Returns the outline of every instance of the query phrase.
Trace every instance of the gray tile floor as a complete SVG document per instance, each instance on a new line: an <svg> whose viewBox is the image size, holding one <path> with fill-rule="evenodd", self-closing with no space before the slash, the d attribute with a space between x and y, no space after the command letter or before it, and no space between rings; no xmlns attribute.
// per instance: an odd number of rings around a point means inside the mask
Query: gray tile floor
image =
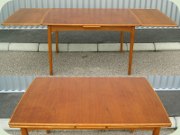
<svg viewBox="0 0 180 135"><path fill-rule="evenodd" d="M65 53L53 54L54 60L54 75L61 76L127 76L128 54L127 52L122 53L116 52L98 52L100 53L86 52L73 53L67 52L69 53ZM132 76L136 76L159 75L180 75L180 51L163 51L161 52L134 52ZM0 52L0 75L49 75L48 60L47 52ZM119 131L51 131L50 135L107 135L150 135L153 133L150 131L137 131L133 133L128 131L124 131ZM162 129L161 135L167 135L173 132L175 129ZM47 133L43 131L34 131L29 133L31 135L44 135ZM9 130L7 131L13 135L20 135L20 132L16 130Z"/></svg>
<svg viewBox="0 0 180 135"><path fill-rule="evenodd" d="M65 53L53 54L54 60L54 75L61 76L127 76L128 52L121 53L117 52L84 52L74 53L68 52L70 53ZM132 71L132 76L136 76L159 75L180 75L180 51L163 51L161 52L134 52L133 66ZM49 75L48 57L47 52L0 52L0 75Z"/></svg>
<svg viewBox="0 0 180 135"><path fill-rule="evenodd" d="M30 130L29 135L152 135L152 131L148 130L146 130L142 131L138 130L134 132L133 132L126 130L92 130L94 131L86 130L81 131L79 130L54 130L56 131L52 131L50 132L52 133L48 134L44 131L31 131ZM174 131L174 129L162 129L160 133L160 135L168 135ZM20 135L20 132L18 131L14 131L8 130L7 132L13 135Z"/></svg>

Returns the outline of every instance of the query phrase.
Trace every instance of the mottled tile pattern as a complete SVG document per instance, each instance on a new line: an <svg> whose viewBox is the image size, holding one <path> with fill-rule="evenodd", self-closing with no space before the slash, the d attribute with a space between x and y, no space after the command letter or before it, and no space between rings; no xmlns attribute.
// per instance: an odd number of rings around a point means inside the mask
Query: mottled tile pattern
<svg viewBox="0 0 180 135"><path fill-rule="evenodd" d="M79 44L75 43L77 44L71 43L70 42L68 50L74 52L79 52L86 51L93 52L97 52L97 44L96 43L92 44L88 44L82 43L84 44Z"/></svg>
<svg viewBox="0 0 180 135"><path fill-rule="evenodd" d="M38 51L39 44L37 43L10 43L9 46L9 51Z"/></svg>
<svg viewBox="0 0 180 135"><path fill-rule="evenodd" d="M39 50L37 51L43 52L47 52L48 50L48 44L46 43L40 43L39 46ZM64 52L68 51L68 44L63 43L65 44L61 43L59 44L58 45L59 51L66 51ZM56 51L56 45L54 42L52 45L52 51Z"/></svg>
<svg viewBox="0 0 180 135"><path fill-rule="evenodd" d="M167 42L163 43L155 43L156 49L157 51L170 50L180 50L180 43L178 42Z"/></svg>
<svg viewBox="0 0 180 135"><path fill-rule="evenodd" d="M134 132L133 132L126 130L91 130L93 131L87 130L73 130L75 131L71 130L53 130L55 131L51 131L49 135L152 135L152 131L148 130L144 130L142 131L138 130ZM176 130L172 129L161 129L160 135L168 135ZM47 131L31 131L30 130L29 135L47 135L46 132ZM8 130L7 132L11 134L12 135L20 135L20 134L19 130Z"/></svg>
<svg viewBox="0 0 180 135"><path fill-rule="evenodd" d="M37 51L43 52L47 52L48 50L48 44L46 43L40 43L39 46L39 50ZM56 44L54 42L52 45L52 50L53 52L56 51Z"/></svg>
<svg viewBox="0 0 180 135"><path fill-rule="evenodd" d="M93 52L71 53L60 53L59 54L53 53L54 61L54 74L58 76L127 76L128 52L121 53L117 52L101 52L97 53ZM47 52L0 52L0 75L48 75L49 68L48 63L48 57ZM134 52L133 69L133 76L140 76L155 75L153 74L160 75L180 75L180 51L165 51L161 52ZM78 131L67 130L69 131L60 130L58 131L53 131L48 135L150 135L153 133L150 131L136 131L133 133L129 131L120 130L110 131ZM161 135L167 135L173 132L175 129L161 129ZM29 135L46 135L46 131L31 131ZM8 130L8 133L15 135L20 135L19 130Z"/></svg>
<svg viewBox="0 0 180 135"><path fill-rule="evenodd" d="M134 43L134 47L133 50L136 51L155 51L155 47L154 43ZM130 48L130 43L128 43L127 45L128 51Z"/></svg>
<svg viewBox="0 0 180 135"><path fill-rule="evenodd" d="M98 45L98 51L112 52L113 51L120 51L120 43L101 43L99 44ZM127 46L125 42L123 45L123 50L126 51L127 51Z"/></svg>
<svg viewBox="0 0 180 135"><path fill-rule="evenodd" d="M0 51L8 51L9 47L9 43L0 43Z"/></svg>
<svg viewBox="0 0 180 135"><path fill-rule="evenodd" d="M53 55L54 67L54 75L61 76L127 76L127 72L128 58L129 53L127 52L119 53L121 52L81 52L83 53L78 52L70 53L71 52L64 53L60 53L56 54L54 51ZM136 76L159 75L180 75L180 51L163 51L161 52L134 52L133 65L132 72L132 76ZM0 75L49 75L48 55L47 52L0 52Z"/></svg>

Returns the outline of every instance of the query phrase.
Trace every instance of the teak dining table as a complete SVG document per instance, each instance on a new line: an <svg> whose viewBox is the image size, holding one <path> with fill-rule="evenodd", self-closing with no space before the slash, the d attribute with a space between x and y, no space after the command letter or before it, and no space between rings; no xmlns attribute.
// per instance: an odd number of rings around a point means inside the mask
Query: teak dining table
<svg viewBox="0 0 180 135"><path fill-rule="evenodd" d="M78 129L81 130L85 129L94 130L92 129L101 130L112 130L127 129L134 130L138 129L147 130L153 130L153 135L159 135L161 127L169 127L171 124L168 115L159 98L145 78L139 77L116 77L102 78L74 77L68 78L64 77L38 77L31 84L19 102L10 119L9 126L12 128L21 128L22 135L28 135L28 130L37 130L70 129L74 130Z"/></svg>
<svg viewBox="0 0 180 135"><path fill-rule="evenodd" d="M2 25L19 25L17 26L26 25L44 25L48 26L48 44L49 66L49 72L51 76L53 73L53 69L52 46L52 32L55 32L56 42L56 50L58 53L58 31L77 31L92 30L101 31L99 30L108 31L117 31L121 32L121 45L120 50L123 51L123 44L124 32L130 32L130 47L129 54L128 71L128 75L132 74L131 73L132 66L133 50L135 34L135 27L138 26L176 26L175 22L174 22L168 17L166 15L155 9L92 9L66 8L40 9L35 8L31 9L25 8L27 9L21 9L17 11L6 20Z"/></svg>

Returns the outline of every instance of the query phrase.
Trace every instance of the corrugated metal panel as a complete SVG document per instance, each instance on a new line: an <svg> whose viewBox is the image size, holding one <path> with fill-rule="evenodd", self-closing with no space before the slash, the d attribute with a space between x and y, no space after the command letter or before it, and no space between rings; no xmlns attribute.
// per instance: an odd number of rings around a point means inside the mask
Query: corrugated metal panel
<svg viewBox="0 0 180 135"><path fill-rule="evenodd" d="M170 17L180 25L180 13L176 5L171 2L167 0L11 0L13 1L9 1L2 9L0 15L0 22L2 22L10 15L15 11L20 8L149 8L158 9L162 11L162 12L166 14Z"/></svg>
<svg viewBox="0 0 180 135"><path fill-rule="evenodd" d="M24 92L28 87L35 77L36 76L1 76L0 79L0 93L18 92ZM150 83L154 89L154 90L159 91L164 91L168 90L169 91L180 90L180 76L148 76L147 79Z"/></svg>
<svg viewBox="0 0 180 135"><path fill-rule="evenodd" d="M24 92L30 84L35 77L36 76L1 76L0 79L0 91L1 93L12 92Z"/></svg>
<svg viewBox="0 0 180 135"><path fill-rule="evenodd" d="M151 83L152 87L156 90L180 90L180 76L151 76L147 77L147 78L150 83Z"/></svg>

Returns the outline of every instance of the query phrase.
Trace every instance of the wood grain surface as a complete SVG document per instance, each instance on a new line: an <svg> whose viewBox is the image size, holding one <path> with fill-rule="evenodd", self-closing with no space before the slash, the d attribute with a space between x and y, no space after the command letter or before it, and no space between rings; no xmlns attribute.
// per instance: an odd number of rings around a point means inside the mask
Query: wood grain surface
<svg viewBox="0 0 180 135"><path fill-rule="evenodd" d="M43 22L43 25L76 25L81 26L88 25L92 26L96 25L99 26L135 26L139 25L139 22L137 20L128 9L64 9L60 8L62 9L51 9L45 18Z"/></svg>
<svg viewBox="0 0 180 135"><path fill-rule="evenodd" d="M44 9L45 8L33 9L35 8L31 9L25 8L27 9L21 9L17 11L6 20L3 24L4 25L51 25L72 26L95 27L102 26L155 26L176 26L175 22L174 22L168 17L166 15L155 9L85 9L65 8L67 9L62 8Z"/></svg>
<svg viewBox="0 0 180 135"><path fill-rule="evenodd" d="M24 26L29 25L41 25L44 19L44 18L48 12L49 10L50 9L38 8L40 9L34 8L29 8L31 9L26 8L24 9L20 9L14 13L14 14L7 18L3 24L4 25L10 25L17 26L15 25L21 26L21 25L23 26L26 25Z"/></svg>
<svg viewBox="0 0 180 135"><path fill-rule="evenodd" d="M131 9L132 13L134 13L137 18L139 21L141 26L176 26L176 23L173 21L167 16L158 10L156 9Z"/></svg>
<svg viewBox="0 0 180 135"><path fill-rule="evenodd" d="M125 78L77 78L67 78L49 77L44 78L36 78L32 83L22 98L20 102L16 108L11 118L9 123L10 127L31 128L57 128L61 129L65 128L74 129L86 129L91 128L98 129L102 129L109 128L107 129L124 128L150 128L157 127L170 126L171 124L167 114L159 98L147 81L143 78L133 78L129 77Z"/></svg>

